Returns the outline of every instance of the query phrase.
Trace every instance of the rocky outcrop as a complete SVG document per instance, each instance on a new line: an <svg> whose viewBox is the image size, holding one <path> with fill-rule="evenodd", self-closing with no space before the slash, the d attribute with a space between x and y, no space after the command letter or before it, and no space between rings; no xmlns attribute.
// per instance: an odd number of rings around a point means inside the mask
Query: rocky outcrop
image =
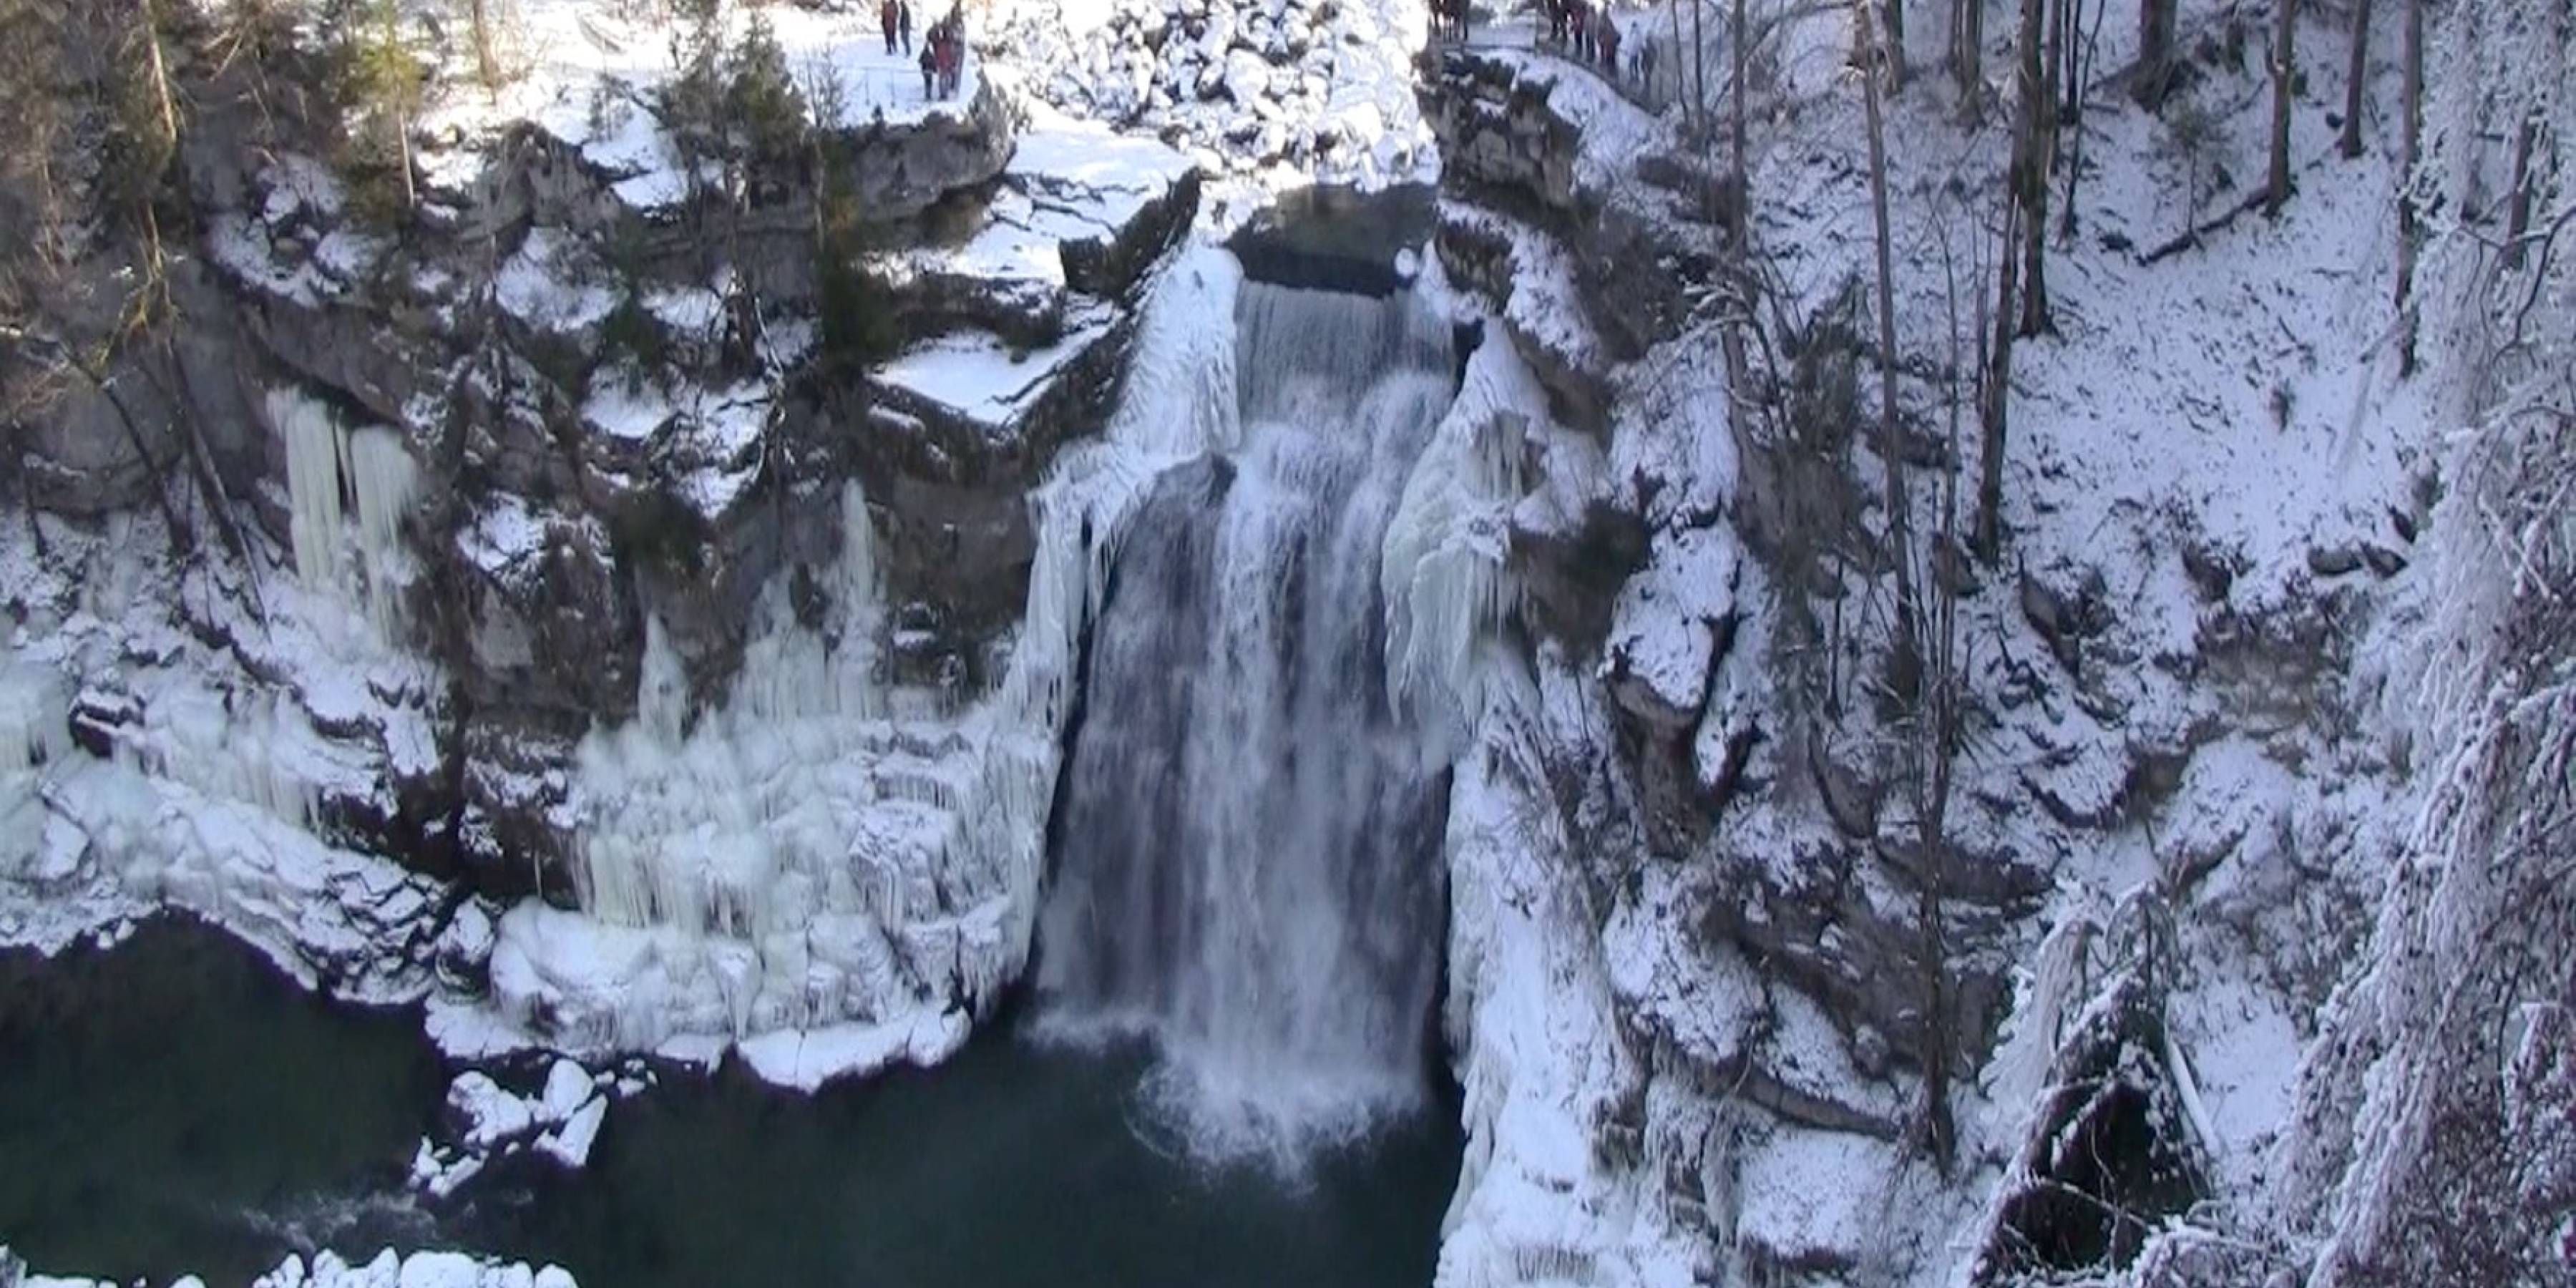
<svg viewBox="0 0 2576 1288"><path fill-rule="evenodd" d="M467 877L494 894L572 894L552 865L570 844L566 769L584 732L634 720L650 625L675 655L691 708L728 692L766 593L787 584L799 616L822 613L812 569L840 558L843 483L862 484L888 598L895 680L975 684L1024 603L1035 539L1027 497L1063 443L1096 432L1120 385L1144 282L1196 217L1200 181L1188 162L1161 145L1062 127L1025 134L1003 91L974 68L960 100L853 103L790 164L748 165L721 183L693 181L676 162L655 87L612 78L562 91L592 108L506 120L482 100L444 105L418 123L418 204L387 228L336 173L273 132L249 148L248 98L208 96L183 171L196 199L198 257L172 256L176 334L117 359L102 388L74 389L29 423L14 470L34 505L64 515L103 515L210 485L265 536L216 571L236 605L191 624L261 685L288 689L283 727L312 730L373 792L289 774L323 835ZM382 594L381 644L437 670L374 693L406 714L394 722L257 650L270 552L340 539L319 526L381 499L385 563L356 582L306 587L321 599ZM167 739L147 694L98 690L85 729L102 753ZM580 40L662 38L611 15ZM780 15L782 32L804 22L829 51L834 16ZM271 401L282 389L313 410L290 428ZM404 462L353 456L356 435ZM836 226L828 264L815 230Z"/></svg>
<svg viewBox="0 0 2576 1288"><path fill-rule="evenodd" d="M1678 333L1691 310L1691 292L1711 278L1718 258L1719 186L1660 126L1585 69L1521 50L1448 47L1425 55L1423 111L1441 148L1448 191L1541 229L1571 257L1579 304L1617 361L1629 360ZM1449 252L1463 260L1480 258L1472 247Z"/></svg>

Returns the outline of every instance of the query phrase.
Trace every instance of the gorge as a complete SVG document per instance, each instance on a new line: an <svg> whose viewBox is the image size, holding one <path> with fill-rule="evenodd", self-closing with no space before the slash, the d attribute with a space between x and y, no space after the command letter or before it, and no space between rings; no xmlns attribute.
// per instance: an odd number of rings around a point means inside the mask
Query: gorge
<svg viewBox="0 0 2576 1288"><path fill-rule="evenodd" d="M860 7L780 2L0 0L0 216L0 514L0 1284L837 1284L2546 1284L2576 1265L2576 1051L2561 827L2576 796L2566 479L2568 31L2543 0L2435 3L2409 67L2339 15L2189 2L2157 24L2097 23L2063 99L2002 74L2003 43L1928 51L1971 10L1604 5L1630 56L1606 61L1510 7L1441 33L1421 0L995 0L961 9L971 52L943 95ZM2267 140L2297 176L2241 193L2231 171Z"/></svg>

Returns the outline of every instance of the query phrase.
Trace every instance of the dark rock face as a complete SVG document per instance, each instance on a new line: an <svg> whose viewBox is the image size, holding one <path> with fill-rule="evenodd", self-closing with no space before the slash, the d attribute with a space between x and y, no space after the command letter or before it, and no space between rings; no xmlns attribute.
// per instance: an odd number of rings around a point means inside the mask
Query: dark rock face
<svg viewBox="0 0 2576 1288"><path fill-rule="evenodd" d="M1558 78L1580 73L1538 68L1525 56L1507 52L1449 48L1428 56L1422 96L1425 116L1441 146L1449 189L1537 225L1553 235L1574 259L1585 312L1620 361L1678 333L1690 310L1688 292L1708 279L1715 267L1712 215L1689 196L1713 190L1704 178L1659 185L1638 181L1648 156L1623 158L1627 172L1615 173L1584 153L1582 122L1556 104ZM1687 163L1667 155L1655 159L1669 178Z"/></svg>
<svg viewBox="0 0 2576 1288"><path fill-rule="evenodd" d="M1422 244L1433 232L1436 192L1427 186L1408 185L1368 194L1337 188L1312 188L1284 194L1276 205L1245 225L1226 243L1242 263L1247 279L1296 287L1384 297L1403 289L1413 276L1398 260L1399 254Z"/></svg>

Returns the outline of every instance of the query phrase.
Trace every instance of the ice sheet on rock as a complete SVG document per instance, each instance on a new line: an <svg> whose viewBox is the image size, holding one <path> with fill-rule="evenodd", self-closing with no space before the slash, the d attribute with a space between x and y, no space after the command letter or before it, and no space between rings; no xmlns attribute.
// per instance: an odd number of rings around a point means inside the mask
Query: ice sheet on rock
<svg viewBox="0 0 2576 1288"><path fill-rule="evenodd" d="M1704 1232L1679 1228L1642 1178L1653 1169L1623 1174L1604 1167L1591 1128L1646 1076L1618 1032L1605 966L1582 932L1591 916L1567 855L1568 839L1548 797L1536 708L1542 699L1513 670L1499 668L1470 751L1457 761L1446 842L1451 877L1450 982L1443 1024L1458 1057L1467 1143L1457 1190L1447 1213L1435 1284L1459 1286L1526 1281L1529 1266L1586 1267L1600 1281L1662 1285L1701 1283L1718 1272Z"/></svg>
<svg viewBox="0 0 2576 1288"><path fill-rule="evenodd" d="M1574 260L1557 240L1519 220L1464 202L1444 199L1439 208L1440 221L1480 237L1502 241L1508 248L1508 297L1502 316L1513 333L1574 371L1606 374L1613 365L1591 325L1575 276Z"/></svg>
<svg viewBox="0 0 2576 1288"><path fill-rule="evenodd" d="M560 1124L539 1137L534 1148L568 1169L577 1170L586 1165L591 1149L604 1122L609 1098L603 1094L595 1094L563 1119Z"/></svg>
<svg viewBox="0 0 2576 1288"><path fill-rule="evenodd" d="M763 590L735 688L682 734L688 699L661 628L650 616L637 722L586 739L573 786L584 839L575 879L588 915L526 902L502 915L490 962L492 1010L434 1002L429 1023L450 1049L501 1050L535 1039L576 1050L651 1051L711 1063L737 1042L757 1071L800 1086L896 1058L936 1061L963 1041L971 1010L990 1002L1025 962L1079 631L1100 600L1109 554L1156 466L1236 437L1232 401L1209 398L1209 363L1232 361L1232 296L1240 271L1222 251L1187 250L1153 287L1124 400L1103 440L1067 450L1037 495L1039 538L1025 618L1000 686L959 713L931 714L886 684L873 660L884 630L865 498L852 489L843 499L843 552L823 574L831 618L820 631L799 622L781 584ZM496 562L517 562L539 531L529 516L497 506L467 539Z"/></svg>
<svg viewBox="0 0 2576 1288"><path fill-rule="evenodd" d="M1730 528L1713 525L1655 535L1646 567L1631 576L1615 602L1610 633L1601 664L1603 678L1642 685L1666 711L1691 719L1699 714L1710 682L1716 638L1736 612L1735 591L1743 551Z"/></svg>
<svg viewBox="0 0 2576 1288"><path fill-rule="evenodd" d="M328 1249L314 1254L308 1263L302 1256L291 1254L274 1269L253 1281L250 1288L577 1288L571 1274L551 1264L533 1269L524 1262L506 1262L453 1252L417 1251L406 1257L388 1248L366 1263L352 1264Z"/></svg>
<svg viewBox="0 0 2576 1288"><path fill-rule="evenodd" d="M445 1102L468 1122L464 1144L481 1151L529 1132L539 1120L535 1109L528 1100L500 1086L487 1074L475 1069L457 1077L448 1090Z"/></svg>
<svg viewBox="0 0 2576 1288"><path fill-rule="evenodd" d="M617 296L604 283L608 270L594 261L586 243L566 231L549 227L531 228L517 253L503 264L494 282L495 301L506 314L535 329L558 334L578 332L601 323L617 305Z"/></svg>
<svg viewBox="0 0 2576 1288"><path fill-rule="evenodd" d="M960 415L999 434L1040 397L1059 372L1107 334L1112 319L1103 311L1068 319L1066 334L1056 343L1031 353L1022 353L995 336L974 331L937 337L913 346L878 370L876 378Z"/></svg>
<svg viewBox="0 0 2576 1288"><path fill-rule="evenodd" d="M1896 1145L1862 1136L1786 1129L1748 1151L1739 1180L1738 1241L1763 1249L1778 1264L1852 1264L1880 1243L1889 1182L1900 1171Z"/></svg>
<svg viewBox="0 0 2576 1288"><path fill-rule="evenodd" d="M1526 489L1523 467L1530 435L1547 432L1546 394L1508 340L1492 337L1470 354L1461 388L1409 478L1383 543L1381 581L1385 601L1387 690L1392 700L1426 712L1442 706L1462 723L1472 722L1482 706L1479 649L1517 608L1518 586L1510 571L1510 510Z"/></svg>

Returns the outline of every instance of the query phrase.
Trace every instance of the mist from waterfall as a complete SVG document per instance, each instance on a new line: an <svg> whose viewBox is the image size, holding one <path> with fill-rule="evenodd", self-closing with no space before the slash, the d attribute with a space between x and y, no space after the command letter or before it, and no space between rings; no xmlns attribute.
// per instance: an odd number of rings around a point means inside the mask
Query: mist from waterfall
<svg viewBox="0 0 2576 1288"><path fill-rule="evenodd" d="M1288 1161L1421 1103L1428 1089L1426 1030L1443 936L1439 774L1387 702L1380 547L1409 475L1452 397L1449 327L1418 297L1372 298L1246 282L1237 298L1235 380L1207 397L1233 396L1241 413L1241 446L1170 468L1154 481L1127 531L1091 641L1084 713L1062 802L1055 883L1041 914L1038 990L1058 1025L1148 1036L1159 1050L1158 1089L1193 1151L1221 1156L1257 1153Z"/></svg>

